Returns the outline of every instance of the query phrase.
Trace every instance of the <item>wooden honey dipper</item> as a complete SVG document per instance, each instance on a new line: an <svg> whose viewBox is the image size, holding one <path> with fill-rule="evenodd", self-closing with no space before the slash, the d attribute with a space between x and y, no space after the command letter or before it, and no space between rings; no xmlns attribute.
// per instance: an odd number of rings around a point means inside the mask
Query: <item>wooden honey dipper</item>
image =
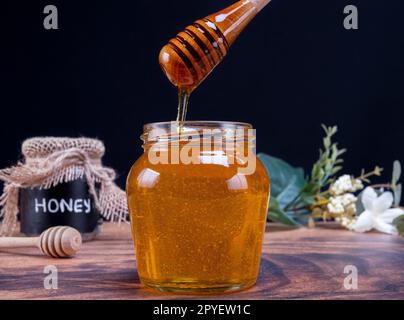
<svg viewBox="0 0 404 320"><path fill-rule="evenodd" d="M230 47L241 32L255 16L258 12L268 4L271 0L242 0L223 10L197 21L178 34L175 38L171 39L168 44L163 47L160 53L159 60L161 66L170 81L181 90L190 93L199 85L220 62L226 55Z"/></svg>
<svg viewBox="0 0 404 320"><path fill-rule="evenodd" d="M5 248L38 247L43 254L55 258L63 258L72 257L81 248L82 240L81 234L74 228L63 226L56 226L58 227L53 227L46 230L38 237L12 237L0 238L0 248Z"/></svg>

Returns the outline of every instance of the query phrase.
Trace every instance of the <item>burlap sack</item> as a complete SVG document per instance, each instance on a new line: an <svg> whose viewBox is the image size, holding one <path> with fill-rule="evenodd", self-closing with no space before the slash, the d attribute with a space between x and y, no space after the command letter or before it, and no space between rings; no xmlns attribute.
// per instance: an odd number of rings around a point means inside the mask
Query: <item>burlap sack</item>
<svg viewBox="0 0 404 320"><path fill-rule="evenodd" d="M128 211L126 195L114 182L116 176L114 170L102 166L101 159L105 152L104 144L100 140L84 138L69 138L39 137L26 140L21 147L25 160L10 168L0 170L0 178L4 183L4 189L0 201L1 210L0 215L4 219L0 228L0 236L7 236L12 234L16 228L17 222L19 190L23 188L39 187L47 189L62 183L68 182L85 177L96 207L108 221L123 221L127 219Z"/></svg>

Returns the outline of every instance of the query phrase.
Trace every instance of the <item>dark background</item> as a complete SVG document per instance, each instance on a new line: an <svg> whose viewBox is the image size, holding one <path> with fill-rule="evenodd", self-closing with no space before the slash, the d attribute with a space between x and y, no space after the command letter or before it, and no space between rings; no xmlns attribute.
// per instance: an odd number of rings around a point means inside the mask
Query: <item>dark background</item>
<svg viewBox="0 0 404 320"><path fill-rule="evenodd" d="M189 120L232 120L252 123L257 130L258 150L283 158L308 170L317 158L322 136L321 123L339 126L338 142L349 150L345 157L346 173L358 174L361 168L372 169L377 163L390 171L394 159L404 160L402 117L404 102L404 4L402 0L274 0L257 17L238 39L223 62L192 96L188 116ZM195 20L230 5L234 1L202 0L62 1L8 1L1 1L0 120L1 149L0 168L14 164L20 157L20 144L26 138L34 136L81 136L98 137L106 143L105 164L116 169L122 187L131 165L142 152L140 137L143 123L175 119L177 98L176 91L161 72L158 62L159 49L173 36ZM56 5L59 12L59 30L45 30L43 26L43 7L48 4ZM357 5L359 12L359 30L345 30L343 26L343 8L350 4Z"/></svg>

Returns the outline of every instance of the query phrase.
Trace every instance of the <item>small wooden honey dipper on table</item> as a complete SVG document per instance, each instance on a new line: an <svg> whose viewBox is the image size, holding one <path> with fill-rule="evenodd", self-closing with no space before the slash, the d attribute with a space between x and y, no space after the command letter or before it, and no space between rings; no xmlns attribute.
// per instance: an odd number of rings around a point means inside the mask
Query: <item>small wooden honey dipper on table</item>
<svg viewBox="0 0 404 320"><path fill-rule="evenodd" d="M38 237L10 237L0 238L0 248L10 248L33 247L38 247L43 254L55 258L66 258L74 256L79 250L81 248L82 240L81 234L74 228L62 226L53 227L46 230Z"/></svg>
<svg viewBox="0 0 404 320"><path fill-rule="evenodd" d="M271 0L242 0L223 10L197 21L178 34L175 38L171 39L168 44L164 46L160 53L159 60L160 64L170 81L181 90L185 91L189 94L197 87L222 60L226 55L230 47L241 32L262 8L263 9Z"/></svg>

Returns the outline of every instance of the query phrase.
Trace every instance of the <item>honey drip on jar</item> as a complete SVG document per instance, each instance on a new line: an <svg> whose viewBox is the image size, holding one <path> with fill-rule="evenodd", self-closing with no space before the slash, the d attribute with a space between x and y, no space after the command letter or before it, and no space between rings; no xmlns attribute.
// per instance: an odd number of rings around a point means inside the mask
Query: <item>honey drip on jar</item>
<svg viewBox="0 0 404 320"><path fill-rule="evenodd" d="M223 59L227 54L230 47L239 35L260 10L268 4L271 0L243 0L237 2L229 7L207 17L203 19L198 20L181 32L166 45L162 49L160 53L159 60L161 67L172 84L178 88L179 103L178 107L177 122L180 127L182 122L186 120L186 116L189 99L191 94L199 85L213 70Z"/></svg>

